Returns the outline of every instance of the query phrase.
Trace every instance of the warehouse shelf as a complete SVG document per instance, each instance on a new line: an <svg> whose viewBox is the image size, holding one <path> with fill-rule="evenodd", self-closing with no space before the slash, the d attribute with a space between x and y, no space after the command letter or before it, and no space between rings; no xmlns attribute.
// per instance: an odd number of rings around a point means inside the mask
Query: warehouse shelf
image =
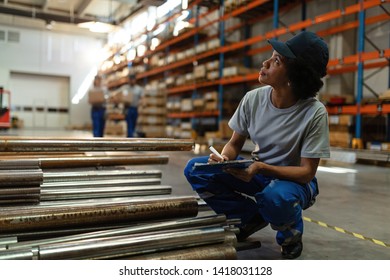
<svg viewBox="0 0 390 280"><path fill-rule="evenodd" d="M195 61L221 53L225 53L237 50L254 44L263 41L291 32L317 24L332 20L336 14L339 18L343 15L359 12L356 8L357 4L344 8L344 13L340 10L332 11L332 12L317 16L315 19L309 19L296 23L292 24L288 27L285 27L268 32L265 34L252 37L247 40L221 47L217 49L195 56L192 58L170 64L162 67L158 67L137 75L137 78L143 78L157 74L186 65L192 64ZM334 34L337 30L341 32L347 29L356 28L358 24L358 20L347 24L343 24L339 26L340 30L334 27L317 33L322 36ZM390 15L384 14L379 16L373 17L366 20L366 24L372 24L380 21L384 21L390 19ZM175 42L193 35L204 27L203 26L189 32L189 34L185 34L176 38L173 42L167 42L164 47L171 45ZM363 8L366 9L383 4L382 1L374 0L366 2ZM247 55L253 55L263 51L267 51L271 49L268 45L259 49L249 51ZM390 0L383 1L389 4ZM226 19L223 17L218 20ZM259 3L264 1L255 1Z"/></svg>
<svg viewBox="0 0 390 280"><path fill-rule="evenodd" d="M256 83L258 79L258 72L228 77L222 77L222 73L225 57L234 56L236 52L241 52L239 57L245 56L249 57L273 50L269 44L248 50L247 48L257 43L264 42L269 39L339 19L348 15L359 14L367 10L390 2L390 0L367 0L355 4L331 11L281 27L274 24L274 29L263 34L255 36L236 42L224 44L224 38L220 38L220 46L210 50L179 60L174 60L161 66L151 68L137 73L137 79L156 80L175 75L179 70L183 73L195 65L213 59L221 61L219 71L220 75L218 79L206 81L194 80L179 86L168 86L167 91L168 97L201 96L202 92L210 88L218 88L220 103L224 97L223 86L245 83ZM202 42L215 39L216 35L208 36L204 33L206 29L218 23L220 27L220 35L239 29L252 22L259 22L272 13L274 1L258 0L254 1L246 1L246 5L235 6L221 14L216 19L206 20L209 15L217 10L216 5L211 5L209 10L189 20L196 26L176 37L164 40L154 51L147 51L144 56L139 58L139 62L154 55L161 54L161 57L166 57L170 53L181 51L187 45L196 45L200 38ZM340 58L334 58L329 61L328 68L328 75L332 76L350 72L362 71L358 67L364 69L382 68L389 66L390 49L379 50L371 52L365 52L359 49L358 53ZM360 24L370 25L390 20L390 13L385 13L366 18L340 24L316 32L319 36L324 37L354 29L360 28ZM375 105L371 104L367 105L349 105L327 106L329 114L350 114L354 115L365 114L388 114L388 104ZM192 112L170 113L166 116L171 119L213 117L221 118L222 111L221 103L216 111L211 112ZM245 20L228 29L224 28L223 22L238 17ZM279 1L279 6L288 7L303 5L302 1ZM125 82L124 80L112 81L109 86L118 86ZM191 7L203 4L203 1L193 1L189 3ZM164 23L173 20L181 11L165 20ZM117 70L126 67L125 63L114 66ZM250 11L256 11L257 17L249 16ZM199 19L203 19L205 23L198 27ZM219 11L224 11L222 6Z"/></svg>

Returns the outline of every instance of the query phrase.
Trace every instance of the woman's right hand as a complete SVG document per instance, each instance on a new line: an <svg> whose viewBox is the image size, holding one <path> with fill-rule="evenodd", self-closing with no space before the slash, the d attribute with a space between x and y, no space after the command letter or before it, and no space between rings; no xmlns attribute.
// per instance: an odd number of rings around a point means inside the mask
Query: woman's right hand
<svg viewBox="0 0 390 280"><path fill-rule="evenodd" d="M229 159L227 156L223 155L222 154L223 159L222 159L216 155L212 153L211 153L208 160L208 163L212 164L213 163L217 163L222 162L230 160Z"/></svg>

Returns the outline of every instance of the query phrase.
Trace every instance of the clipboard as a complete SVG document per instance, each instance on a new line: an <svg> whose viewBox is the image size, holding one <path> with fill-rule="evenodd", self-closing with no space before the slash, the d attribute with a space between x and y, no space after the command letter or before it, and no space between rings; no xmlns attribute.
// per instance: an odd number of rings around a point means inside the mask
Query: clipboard
<svg viewBox="0 0 390 280"><path fill-rule="evenodd" d="M215 174L224 173L225 168L233 168L244 169L250 166L254 161L255 160L249 159L243 159L241 160L233 160L216 163L195 163L193 167L193 171L195 171L200 174Z"/></svg>

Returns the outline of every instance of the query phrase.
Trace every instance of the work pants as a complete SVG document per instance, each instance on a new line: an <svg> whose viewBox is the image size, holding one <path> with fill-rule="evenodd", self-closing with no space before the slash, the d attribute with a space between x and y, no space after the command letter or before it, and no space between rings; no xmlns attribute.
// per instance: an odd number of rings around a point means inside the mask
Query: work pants
<svg viewBox="0 0 390 280"><path fill-rule="evenodd" d="M303 230L302 210L308 208L315 202L315 198L318 194L318 187L316 177L309 184L300 184L290 181L277 179L265 176L259 174L254 176L250 182L245 182L227 173L219 174L198 174L193 169L195 162L206 163L209 157L205 156L191 159L187 164L184 170L184 174L192 187L207 204L218 214L224 214L229 218L237 218L241 219L241 226L246 224L257 215L261 215L265 221L269 223L273 229L277 230L276 238L278 245L287 245L295 242L302 236Z"/></svg>
<svg viewBox="0 0 390 280"><path fill-rule="evenodd" d="M138 111L137 107L131 106L126 109L126 113L127 131L127 137L129 137L129 138L134 136L135 129L138 116Z"/></svg>
<svg viewBox="0 0 390 280"><path fill-rule="evenodd" d="M103 107L92 107L91 114L92 121L93 135L95 137L103 137L104 133L105 121L105 108Z"/></svg>

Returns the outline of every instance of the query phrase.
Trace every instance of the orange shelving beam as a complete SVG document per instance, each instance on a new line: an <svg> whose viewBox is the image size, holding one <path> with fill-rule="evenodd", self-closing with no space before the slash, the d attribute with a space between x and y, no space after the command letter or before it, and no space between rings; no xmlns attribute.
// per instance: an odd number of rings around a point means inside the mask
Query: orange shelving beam
<svg viewBox="0 0 390 280"><path fill-rule="evenodd" d="M217 110L213 110L215 111L194 112L184 112L172 113L168 113L167 117L170 118L187 118L206 117L215 117L219 116L219 111Z"/></svg>
<svg viewBox="0 0 390 280"><path fill-rule="evenodd" d="M372 115L385 114L389 114L390 112L390 104L384 103L385 104L379 103L377 104L373 104L359 105L361 106L355 105L330 105L326 106L329 115L336 115L341 114L352 115L361 114Z"/></svg>

